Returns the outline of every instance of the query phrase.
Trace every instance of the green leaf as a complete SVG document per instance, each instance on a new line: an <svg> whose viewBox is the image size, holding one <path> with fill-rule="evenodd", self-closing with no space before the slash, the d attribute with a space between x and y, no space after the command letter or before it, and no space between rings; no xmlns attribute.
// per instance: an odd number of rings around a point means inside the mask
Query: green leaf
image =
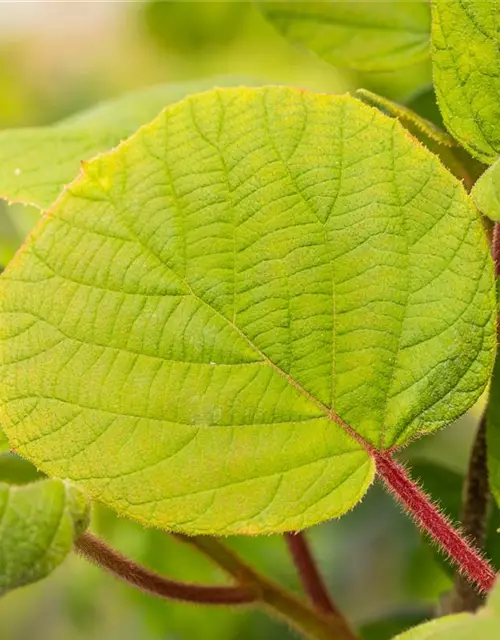
<svg viewBox="0 0 500 640"><path fill-rule="evenodd" d="M0 594L42 579L54 570L64 559L71 550L73 542L88 526L89 518L89 506L80 490L60 480L47 479L36 483L19 487L0 483Z"/></svg>
<svg viewBox="0 0 500 640"><path fill-rule="evenodd" d="M486 216L495 221L500 221L500 161L497 161L483 173L477 181L471 191L471 196L479 210Z"/></svg>
<svg viewBox="0 0 500 640"><path fill-rule="evenodd" d="M388 115L394 117L398 118L403 125L410 130L415 129L421 134L437 143L448 147L456 144L454 139L438 127L431 121L421 117L413 110L405 106L396 103L390 100L365 89L358 89L355 95L367 104L378 108Z"/></svg>
<svg viewBox="0 0 500 640"><path fill-rule="evenodd" d="M482 0L432 0L432 55L435 86L439 105L447 128L468 151L486 163L493 163L500 153L500 102L498 98L500 91L500 32L497 28L500 6L497 2L486 2Z"/></svg>
<svg viewBox="0 0 500 640"><path fill-rule="evenodd" d="M211 91L174 105L111 153L94 159L51 209L1 277L0 320L0 419L15 449L47 473L79 482L92 497L144 523L188 532L253 533L299 529L343 513L359 501L374 477L371 447L390 448L450 423L476 400L488 381L496 343L493 269L481 221L460 183L394 120L348 96L317 95L283 87Z"/></svg>
<svg viewBox="0 0 500 640"><path fill-rule="evenodd" d="M500 609L498 603L500 592L500 585L498 581L490 594L486 606L482 608L475 614L464 613L446 616L426 623L397 636L394 640L497 640L500 635Z"/></svg>
<svg viewBox="0 0 500 640"><path fill-rule="evenodd" d="M12 202L30 204L42 209L47 208L56 198L66 184L73 180L80 170L81 162L114 147L154 117L167 105L175 102L189 94L215 86L225 86L235 83L234 78L213 78L199 81L155 86L125 95L82 112L55 125L35 128L22 128L0 131L0 197Z"/></svg>
<svg viewBox="0 0 500 640"><path fill-rule="evenodd" d="M429 57L430 23L430 10L426 0L396 0L338 1L334 0L273 2L261 0L260 6L264 14L280 32L292 41L309 49L333 65L363 71L389 71L409 66Z"/></svg>

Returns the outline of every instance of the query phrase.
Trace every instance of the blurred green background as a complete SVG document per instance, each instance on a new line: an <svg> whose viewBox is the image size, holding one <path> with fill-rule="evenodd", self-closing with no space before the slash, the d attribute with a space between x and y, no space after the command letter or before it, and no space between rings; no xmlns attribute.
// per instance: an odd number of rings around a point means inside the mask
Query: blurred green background
<svg viewBox="0 0 500 640"><path fill-rule="evenodd" d="M268 25L251 2L39 2L0 2L0 128L51 123L99 101L151 84L226 75L253 82L290 84L316 90L341 93L362 86L403 102L419 94L425 97L417 102L431 116L435 111L427 63L393 74L361 75L335 69L311 55L293 48ZM6 595L0 602L0 639L29 640L36 634L37 640L255 640L284 640L294 636L282 625L251 609L211 609L161 601L141 594L73 555L47 580ZM400 629L428 616L450 585L449 571L380 486L373 486L361 505L341 520L320 525L308 533L332 594L349 619L371 640L384 640ZM156 530L145 530L100 508L95 508L93 529L126 554L154 569L180 579L212 582L225 580L216 569L189 548ZM457 516L461 480L479 411L478 407L443 432L412 445L404 453L425 486L441 495L444 506ZM235 538L228 541L247 559L289 587L298 590L298 581L281 537L273 536L262 538ZM0 205L0 265L4 266L40 215L28 207ZM0 461L0 476L13 461L9 454Z"/></svg>

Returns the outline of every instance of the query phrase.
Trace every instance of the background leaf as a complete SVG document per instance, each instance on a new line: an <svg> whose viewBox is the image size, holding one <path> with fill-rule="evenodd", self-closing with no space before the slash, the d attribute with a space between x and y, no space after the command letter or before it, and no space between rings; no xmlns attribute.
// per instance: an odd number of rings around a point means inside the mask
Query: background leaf
<svg viewBox="0 0 500 640"><path fill-rule="evenodd" d="M500 5L496 2L487 2L480 0L432 0L432 55L435 87L444 122L449 130L469 152L488 164L494 162L500 152L500 102L498 98L500 91L500 34L498 27Z"/></svg>
<svg viewBox="0 0 500 640"><path fill-rule="evenodd" d="M59 565L70 551L74 540L87 528L89 519L89 507L82 493L74 487L61 481L48 479L33 484L17 487L0 482L0 596L8 591L39 580L45 577Z"/></svg>
<svg viewBox="0 0 500 640"><path fill-rule="evenodd" d="M145 523L187 531L256 533L301 528L341 514L358 502L373 478L373 463L363 442L386 449L449 423L472 404L488 381L495 344L495 303L491 260L479 217L460 184L395 121L353 99L277 88L211 91L176 104L114 151L85 165L85 173L64 193L2 276L1 418L14 447L48 473L79 481L93 497ZM361 443L340 427L332 408L358 432Z"/></svg>
<svg viewBox="0 0 500 640"><path fill-rule="evenodd" d="M479 210L486 216L495 221L500 221L500 163L497 161L483 173L475 184L471 192L471 196Z"/></svg>
<svg viewBox="0 0 500 640"><path fill-rule="evenodd" d="M333 65L363 71L388 71L408 66L429 57L430 12L428 3L422 0L356 1L305 1L271 2L261 0L260 5L264 14L281 33L297 44L303 45Z"/></svg>
<svg viewBox="0 0 500 640"><path fill-rule="evenodd" d="M79 113L55 125L35 128L22 128L0 131L0 196L11 202L30 204L45 209L54 201L61 191L79 172L81 162L115 146L157 115L164 107L190 94L215 86L235 85L235 78L212 78L196 81L156 86L130 93Z"/></svg>
<svg viewBox="0 0 500 640"><path fill-rule="evenodd" d="M500 634L500 610L498 604L500 586L498 582L490 594L486 605L475 614L462 613L443 617L426 623L397 636L394 640L470 640L477 638L483 640L496 640Z"/></svg>

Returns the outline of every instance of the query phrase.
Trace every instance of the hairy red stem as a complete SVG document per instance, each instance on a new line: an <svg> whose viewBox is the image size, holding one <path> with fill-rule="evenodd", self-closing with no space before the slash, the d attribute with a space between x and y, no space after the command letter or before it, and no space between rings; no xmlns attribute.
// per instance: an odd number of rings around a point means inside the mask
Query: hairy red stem
<svg viewBox="0 0 500 640"><path fill-rule="evenodd" d="M493 227L491 251L495 267L495 276L499 277L500 273L500 225L497 221Z"/></svg>
<svg viewBox="0 0 500 640"><path fill-rule="evenodd" d="M87 532L77 539L75 547L78 552L90 561L128 583L148 593L165 598L200 604L215 605L232 605L253 603L256 599L255 595L243 587L219 586L209 586L198 584L177 582L161 576L135 563L111 548L100 539Z"/></svg>
<svg viewBox="0 0 500 640"><path fill-rule="evenodd" d="M330 596L310 550L304 533L300 532L290 532L285 534L285 539L304 588L311 601L319 612L329 615L333 614L342 617L341 613L335 606Z"/></svg>
<svg viewBox="0 0 500 640"><path fill-rule="evenodd" d="M486 593L490 591L495 581L496 576L495 571L476 548L455 528L447 517L443 515L427 494L412 480L403 466L393 459L391 455L386 452L372 451L376 464L378 474L382 479L389 490L422 530L440 546L457 566L460 572L482 591Z"/></svg>

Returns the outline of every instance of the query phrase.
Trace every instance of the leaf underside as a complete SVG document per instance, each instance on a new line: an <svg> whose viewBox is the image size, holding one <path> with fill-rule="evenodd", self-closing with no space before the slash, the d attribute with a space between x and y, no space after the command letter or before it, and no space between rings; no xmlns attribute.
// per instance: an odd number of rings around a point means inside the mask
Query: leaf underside
<svg viewBox="0 0 500 640"><path fill-rule="evenodd" d="M50 210L1 278L0 317L0 418L14 448L46 472L78 482L93 497L146 524L193 533L257 533L300 529L343 513L360 501L375 474L369 448L387 449L448 424L473 403L487 384L495 349L495 300L492 266L481 223L461 185L394 120L348 96L317 95L287 88L218 90L194 96L174 105L111 153L93 160ZM345 429L337 415L354 430Z"/></svg>
<svg viewBox="0 0 500 640"><path fill-rule="evenodd" d="M449 130L469 152L484 162L493 163L500 153L500 102L498 98L500 91L500 32L498 28L500 16L500 3L481 0L432 0L432 54L434 81L438 102L445 124Z"/></svg>
<svg viewBox="0 0 500 640"><path fill-rule="evenodd" d="M82 494L78 489L58 480L50 479L18 487L0 482L0 537L1 541L0 560L0 595L15 588L23 586L44 578L58 566L72 549L73 541L86 529L89 519L89 507Z"/></svg>
<svg viewBox="0 0 500 640"><path fill-rule="evenodd" d="M370 0L364 1L310 1L272 2L261 0L260 5L262 11L280 32L292 41L309 49L332 65L364 71L390 71L412 65L429 57L430 28L430 10L426 0L406 1L395 0L387 1Z"/></svg>

